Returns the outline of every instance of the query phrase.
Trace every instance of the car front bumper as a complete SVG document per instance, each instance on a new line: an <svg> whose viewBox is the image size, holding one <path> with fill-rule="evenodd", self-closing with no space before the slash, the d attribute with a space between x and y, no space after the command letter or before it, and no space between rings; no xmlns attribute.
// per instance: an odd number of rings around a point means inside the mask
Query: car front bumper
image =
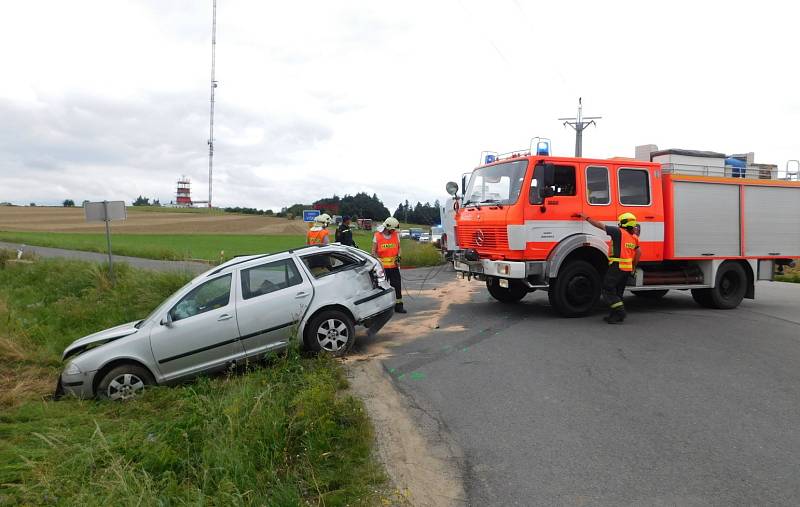
<svg viewBox="0 0 800 507"><path fill-rule="evenodd" d="M83 372L77 374L71 375L62 372L58 380L56 391L54 397L57 399L64 396L72 396L85 399L94 397L94 378L97 371Z"/></svg>

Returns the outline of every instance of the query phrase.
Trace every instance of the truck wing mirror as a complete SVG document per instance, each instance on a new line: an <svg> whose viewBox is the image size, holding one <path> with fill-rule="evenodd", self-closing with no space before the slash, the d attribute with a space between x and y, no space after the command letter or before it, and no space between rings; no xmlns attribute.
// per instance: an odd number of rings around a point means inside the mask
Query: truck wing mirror
<svg viewBox="0 0 800 507"><path fill-rule="evenodd" d="M454 196L458 193L459 188L457 183L451 181L446 184L446 190L449 195Z"/></svg>

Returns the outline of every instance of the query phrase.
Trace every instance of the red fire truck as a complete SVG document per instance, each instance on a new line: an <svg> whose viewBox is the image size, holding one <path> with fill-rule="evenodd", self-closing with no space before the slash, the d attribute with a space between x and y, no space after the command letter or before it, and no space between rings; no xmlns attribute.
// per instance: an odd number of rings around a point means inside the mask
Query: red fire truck
<svg viewBox="0 0 800 507"><path fill-rule="evenodd" d="M517 302L534 289L548 290L550 303L560 314L570 317L586 315L599 300L602 276L608 265L608 236L576 216L581 212L612 226L621 212L633 212L641 224L641 261L627 288L639 297L660 298L672 289L689 290L697 303L708 308L736 308L743 298L754 298L756 280L771 280L777 267L792 264L792 258L800 257L800 182L778 179L778 175L736 168L735 178L728 168L652 162L625 158L599 159L555 157L531 152L488 157L488 162L474 170L467 185L462 178L462 196L457 196L459 184L448 183L447 191L457 199L454 206L458 250L454 253L454 267L462 276L485 282L490 295L502 302Z"/></svg>

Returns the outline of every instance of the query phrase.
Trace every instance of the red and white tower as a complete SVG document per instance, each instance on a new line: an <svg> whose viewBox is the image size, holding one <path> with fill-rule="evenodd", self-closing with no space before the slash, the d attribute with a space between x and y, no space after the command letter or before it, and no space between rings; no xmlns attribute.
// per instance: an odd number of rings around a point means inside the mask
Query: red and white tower
<svg viewBox="0 0 800 507"><path fill-rule="evenodd" d="M179 178L177 182L176 199L176 205L181 206L191 207L193 204L191 197L191 192L190 188L191 184L190 179L184 175Z"/></svg>

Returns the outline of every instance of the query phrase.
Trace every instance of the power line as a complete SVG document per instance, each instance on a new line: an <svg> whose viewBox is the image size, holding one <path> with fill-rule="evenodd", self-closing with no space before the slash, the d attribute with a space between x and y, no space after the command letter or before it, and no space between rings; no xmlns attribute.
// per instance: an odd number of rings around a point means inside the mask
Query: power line
<svg viewBox="0 0 800 507"><path fill-rule="evenodd" d="M594 120L603 118L599 116L595 117L584 117L582 114L582 98L579 97L579 100L577 117L573 118L558 118L559 121L564 121L564 126L570 126L576 131L575 157L582 157L582 133L585 128L591 125L597 125Z"/></svg>

